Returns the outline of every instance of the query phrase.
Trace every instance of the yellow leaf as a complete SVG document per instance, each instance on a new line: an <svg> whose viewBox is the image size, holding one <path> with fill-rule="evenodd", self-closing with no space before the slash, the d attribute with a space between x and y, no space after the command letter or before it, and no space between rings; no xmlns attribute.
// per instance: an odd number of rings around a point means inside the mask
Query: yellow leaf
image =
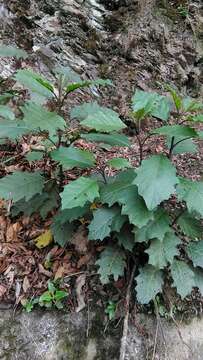
<svg viewBox="0 0 203 360"><path fill-rule="evenodd" d="M36 247L40 249L45 247L49 245L53 240L53 236L50 230L45 231L42 235L41 235L34 240Z"/></svg>
<svg viewBox="0 0 203 360"><path fill-rule="evenodd" d="M93 202L90 207L91 210L94 210L99 208L101 206L97 203Z"/></svg>

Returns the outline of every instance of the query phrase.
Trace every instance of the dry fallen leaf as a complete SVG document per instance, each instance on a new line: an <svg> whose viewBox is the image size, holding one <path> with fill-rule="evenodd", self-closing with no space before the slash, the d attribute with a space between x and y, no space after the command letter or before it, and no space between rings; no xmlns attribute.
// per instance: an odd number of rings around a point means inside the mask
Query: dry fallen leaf
<svg viewBox="0 0 203 360"><path fill-rule="evenodd" d="M75 247L76 251L80 254L84 254L87 253L88 249L88 240L86 230L87 229L83 226L79 226L76 233L74 235L71 240L71 243L76 246Z"/></svg>
<svg viewBox="0 0 203 360"><path fill-rule="evenodd" d="M5 286L0 284L0 298L4 296L4 295L7 291L7 288Z"/></svg>
<svg viewBox="0 0 203 360"><path fill-rule="evenodd" d="M44 268L42 264L38 264L39 269L39 273L46 275L47 277L51 277L52 276L52 272L49 271Z"/></svg>
<svg viewBox="0 0 203 360"><path fill-rule="evenodd" d="M26 293L29 289L31 285L30 284L29 280L27 276L24 277L22 288L23 286L23 291Z"/></svg>
<svg viewBox="0 0 203 360"><path fill-rule="evenodd" d="M53 240L53 236L50 230L48 230L43 233L43 234L39 236L35 239L34 240L36 247L40 249L45 247L49 245Z"/></svg>
<svg viewBox="0 0 203 360"><path fill-rule="evenodd" d="M64 266L60 266L57 270L55 274L54 280L56 280L62 278L63 278L64 273L65 271Z"/></svg>

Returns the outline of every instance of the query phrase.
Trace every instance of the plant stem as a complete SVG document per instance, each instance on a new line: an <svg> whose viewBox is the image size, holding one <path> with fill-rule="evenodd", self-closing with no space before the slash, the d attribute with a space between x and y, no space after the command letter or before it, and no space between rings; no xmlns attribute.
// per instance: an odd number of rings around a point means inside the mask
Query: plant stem
<svg viewBox="0 0 203 360"><path fill-rule="evenodd" d="M139 147L139 165L143 164L142 163L143 157L143 144L140 138L138 133L137 132L136 137L138 141Z"/></svg>
<svg viewBox="0 0 203 360"><path fill-rule="evenodd" d="M172 136L170 148L169 152L168 157L170 160L172 159L172 155L174 147L174 144L175 138L176 137Z"/></svg>

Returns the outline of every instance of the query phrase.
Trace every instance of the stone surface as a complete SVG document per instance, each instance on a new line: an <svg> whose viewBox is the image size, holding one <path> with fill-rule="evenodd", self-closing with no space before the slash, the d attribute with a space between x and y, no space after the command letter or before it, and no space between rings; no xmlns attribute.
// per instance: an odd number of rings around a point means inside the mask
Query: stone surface
<svg viewBox="0 0 203 360"><path fill-rule="evenodd" d="M85 311L78 314L75 313L35 311L30 314L23 312L15 316L11 310L0 310L0 359L5 360L115 360L119 360L119 354L121 333L121 329L117 328L110 324L106 330L102 319L98 313L89 313L89 322ZM139 315L136 322L137 327L130 325L129 330L126 355L125 360L151 360L154 351L154 360L203 360L203 319L194 319L188 324L180 324L170 323L160 318L156 341L155 342L157 323L156 319L148 316ZM144 327L145 331L141 331Z"/></svg>

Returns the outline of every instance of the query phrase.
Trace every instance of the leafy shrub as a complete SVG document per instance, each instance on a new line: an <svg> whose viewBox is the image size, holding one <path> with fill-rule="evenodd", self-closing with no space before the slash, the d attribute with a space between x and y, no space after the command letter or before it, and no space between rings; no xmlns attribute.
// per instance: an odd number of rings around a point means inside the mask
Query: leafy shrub
<svg viewBox="0 0 203 360"><path fill-rule="evenodd" d="M16 171L0 179L0 197L7 201L12 201L11 215L15 216L21 213L28 215L38 212L44 220L53 208L58 210L50 227L56 243L64 247L77 227L79 219L84 218L88 224L88 237L90 241L104 241L105 247L96 263L102 284L106 284L123 276L129 257L137 261L136 292L138 301L144 304L150 302L157 294L162 292L165 280L170 278L171 286L176 288L179 295L184 299L196 286L203 293L203 182L189 179L177 175L177 170L172 160L174 154L196 152L196 146L193 141L202 137L202 133L196 130L196 124L203 122L203 105L190 98L183 98L173 89L168 87L171 97L137 90L132 99L132 109L131 118L134 123L139 147L139 167L133 168L126 159L119 158L108 161L105 165L120 170L115 176L106 177L105 168L99 169L102 176L96 176L96 160L93 153L76 148L68 130L68 125L60 114L64 101L69 93L82 87L97 85L111 85L110 80L82 81L70 70L60 68L56 70L58 78L58 88L42 77L29 70L18 70L14 77L16 81L29 90L31 98L21 108L22 116L17 118L7 104L10 98L2 93L3 104L0 108L0 134L1 142L18 141L25 135L38 134L42 137L43 149L41 153L32 152L26 156L29 162L33 159L50 159L58 165L54 176L47 173ZM119 132L126 126L115 111L101 106L94 102L76 106L71 112L71 118L79 121L78 137L99 145L130 147L129 138ZM157 135L166 138L167 151L144 158L143 148L149 138ZM89 176L82 176L64 185L64 171L75 168L91 169ZM140 133L141 123L147 118L159 120L160 126L147 133L144 140ZM55 100L55 112L49 110L41 104L51 98Z"/></svg>

